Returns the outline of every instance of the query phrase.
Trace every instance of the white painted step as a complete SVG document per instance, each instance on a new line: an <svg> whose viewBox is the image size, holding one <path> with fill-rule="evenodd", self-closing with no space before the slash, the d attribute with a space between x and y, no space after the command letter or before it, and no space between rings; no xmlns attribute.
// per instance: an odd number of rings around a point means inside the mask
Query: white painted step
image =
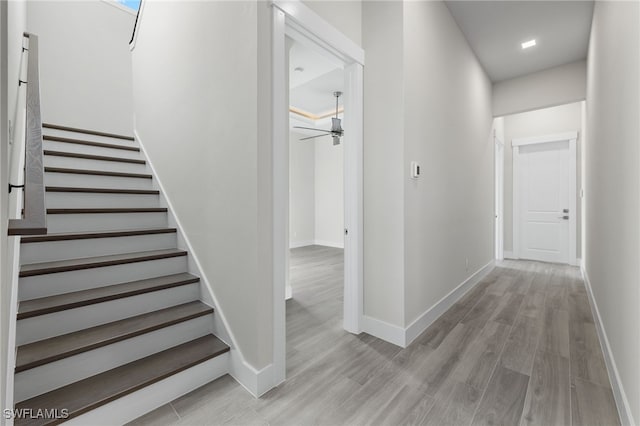
<svg viewBox="0 0 640 426"><path fill-rule="evenodd" d="M47 191L46 196L46 208L90 208L127 207L159 207L159 194L123 194L80 192L63 192Z"/></svg>
<svg viewBox="0 0 640 426"><path fill-rule="evenodd" d="M39 275L27 276L22 275L27 266L23 266L19 280L19 300L27 300L65 293L138 280L180 273L187 271L187 256L182 255L177 257L172 257L154 260L138 261L131 263L122 264L63 272L49 273Z"/></svg>
<svg viewBox="0 0 640 426"><path fill-rule="evenodd" d="M57 151L45 150L44 163L45 167L70 168L103 171L107 171L144 174L148 172L146 164L116 161L108 161L96 159L92 159L69 157L54 154L62 151ZM111 158L111 157L101 155L100 157ZM112 157L116 159L121 157Z"/></svg>
<svg viewBox="0 0 640 426"><path fill-rule="evenodd" d="M199 282L193 283L171 288L113 300L47 314L17 320L16 329L16 344L21 345L57 336L127 318L165 308L197 300L199 296Z"/></svg>
<svg viewBox="0 0 640 426"><path fill-rule="evenodd" d="M132 177L110 176L76 173L58 172L48 171L45 168L45 186L52 186L83 187L108 188L133 189L154 189L152 179L144 177Z"/></svg>
<svg viewBox="0 0 640 426"><path fill-rule="evenodd" d="M80 139L98 142L103 143L116 144L126 146L135 146L135 141L128 140L117 138L112 137L95 135L87 133L61 130L44 127L43 130L43 135L48 135L76 139ZM109 133L119 133L117 132L110 132L106 131Z"/></svg>
<svg viewBox="0 0 640 426"><path fill-rule="evenodd" d="M125 252L137 252L175 248L177 244L177 232L141 234L145 229L136 230L140 235L75 239L55 241L29 242L22 242L20 249L20 258L22 264L38 263L86 257L113 255ZM90 233L104 236L117 233L102 232L104 233ZM29 241L29 237L25 237L25 241ZM153 228L161 230L163 228Z"/></svg>
<svg viewBox="0 0 640 426"><path fill-rule="evenodd" d="M166 212L156 212L152 213L146 212L144 213L101 213L79 214L47 214L47 221L48 231L52 233L96 231L164 227L168 225Z"/></svg>
<svg viewBox="0 0 640 426"><path fill-rule="evenodd" d="M20 372L15 374L15 398L17 402L33 397L139 359L206 335L211 333L212 314L203 316L182 322L105 346Z"/></svg>
<svg viewBox="0 0 640 426"><path fill-rule="evenodd" d="M83 154L108 156L133 159L144 159L140 151L127 150L101 146L95 146L52 140L43 139L43 149L46 150L60 151ZM135 148L140 148L137 144L133 142L124 146ZM109 143L107 145L119 145Z"/></svg>

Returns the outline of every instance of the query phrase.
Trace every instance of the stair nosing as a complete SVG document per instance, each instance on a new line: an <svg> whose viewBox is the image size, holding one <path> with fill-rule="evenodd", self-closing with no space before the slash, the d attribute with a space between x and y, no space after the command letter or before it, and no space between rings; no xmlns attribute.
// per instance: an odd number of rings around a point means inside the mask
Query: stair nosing
<svg viewBox="0 0 640 426"><path fill-rule="evenodd" d="M187 273L181 273L168 276L116 284L98 288L101 290L122 288L133 283L144 281L150 281L162 278L175 277L174 279L163 284L158 284L126 291L115 292L111 294L89 298L68 303L63 303L42 308L30 310L25 312L19 309L24 303L35 300L47 299L53 297L63 296L66 294L54 295L36 299L32 299L20 302L17 315L17 320L25 319L49 314L77 308L140 295L187 285L199 282L200 278L194 275ZM82 293L88 294L99 289L90 289L73 292L73 294Z"/></svg>
<svg viewBox="0 0 640 426"><path fill-rule="evenodd" d="M136 152L140 152L140 148L135 146L130 146L114 144L86 140L56 136L47 135L43 135L43 140L46 141L66 143L80 145L111 149L116 149Z"/></svg>
<svg viewBox="0 0 640 426"><path fill-rule="evenodd" d="M115 255L91 257L71 260L87 260L87 263L74 264L58 266L46 267L39 269L29 269L25 271L23 267L28 266L52 263L60 263L58 262L41 262L27 265L23 265L19 273L19 277L26 277L76 271L79 270L92 269L141 262L187 256L188 252L184 250L173 249L171 250L164 250L141 252L127 253L128 257L120 259L97 261L88 261L91 259L98 259L107 257L115 257Z"/></svg>
<svg viewBox="0 0 640 426"><path fill-rule="evenodd" d="M168 209L164 207L144 207L140 208L49 208L45 213L54 215L59 214L107 214L111 213L115 214L130 213L163 213L168 211Z"/></svg>
<svg viewBox="0 0 640 426"><path fill-rule="evenodd" d="M78 133L82 133L119 139L134 141L136 139L132 136L111 133L79 128L69 126L65 126L48 123L43 123L41 127L52 129L64 131L68 131Z"/></svg>
<svg viewBox="0 0 640 426"><path fill-rule="evenodd" d="M112 238L128 237L132 236L177 233L177 228L151 228L147 229L139 229L112 231L83 232L75 233L67 233L27 236L21 238L21 244L39 243L44 242L63 241L89 239Z"/></svg>
<svg viewBox="0 0 640 426"><path fill-rule="evenodd" d="M94 193L117 194L124 194L147 195L159 195L161 191L157 190L131 189L106 188L78 187L47 186L46 186L45 189L46 192L73 193Z"/></svg>
<svg viewBox="0 0 640 426"><path fill-rule="evenodd" d="M103 171L83 169L62 168L58 167L44 167L44 173L59 173L78 174L97 175L101 176L122 177L137 178L152 179L152 175L150 174L131 173L123 172L119 172Z"/></svg>
<svg viewBox="0 0 640 426"><path fill-rule="evenodd" d="M71 152L53 150L43 149L43 155L50 156L82 159L98 161L118 162L125 163L144 165L146 164L146 161L141 159L135 159L119 157L97 155Z"/></svg>
<svg viewBox="0 0 640 426"><path fill-rule="evenodd" d="M69 417L65 419L53 419L45 423L50 425L59 424L72 418L79 416L99 407L152 385L174 375L182 372L197 365L222 355L230 351L230 347L212 334L209 334L190 341L117 367L60 388L18 403L15 407L21 407L28 408L37 398L41 398L51 392L60 392L85 383L91 384L96 381L104 381L107 376L114 374L116 370L125 371L128 369L138 369L138 365L142 365L154 357L160 357L172 351L178 353L183 353L182 349L186 348L195 342L202 341L206 339L215 339L214 343L220 342L223 346L210 353L192 360L179 367L155 376L150 377L137 384L115 392L113 394L105 396L98 400L85 404L69 413Z"/></svg>
<svg viewBox="0 0 640 426"><path fill-rule="evenodd" d="M194 301L178 305L123 319L92 327L87 328L74 332L31 343L18 347L18 354L16 358L16 363L15 372L18 373L83 353L87 352L122 341L130 339L200 317L212 314L214 309L200 301ZM92 329L108 326L114 323L130 321L142 316L148 316L173 309L182 306L197 303L202 305L201 309L197 312L186 314L174 319L168 320L136 330L112 336L90 344L60 353L41 358L22 365L18 365L20 352L21 347L54 339L71 334L85 332Z"/></svg>

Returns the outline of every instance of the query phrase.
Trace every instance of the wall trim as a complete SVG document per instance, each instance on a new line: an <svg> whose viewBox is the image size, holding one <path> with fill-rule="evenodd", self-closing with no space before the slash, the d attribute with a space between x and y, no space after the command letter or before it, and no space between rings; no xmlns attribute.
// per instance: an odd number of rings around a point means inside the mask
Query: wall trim
<svg viewBox="0 0 640 426"><path fill-rule="evenodd" d="M492 271L495 267L495 260L492 260L476 271L464 281L430 308L423 313L408 326L405 331L405 345L407 346L417 338L423 332L469 291L474 287Z"/></svg>
<svg viewBox="0 0 640 426"><path fill-rule="evenodd" d="M519 138L514 138L512 141L512 147L536 144L553 142L568 141L578 138L578 131L569 131L567 132L559 133L533 137Z"/></svg>
<svg viewBox="0 0 640 426"><path fill-rule="evenodd" d="M506 251L505 249L504 254L504 258L507 259L518 259L512 251Z"/></svg>
<svg viewBox="0 0 640 426"><path fill-rule="evenodd" d="M405 340L405 329L399 326L365 315L363 315L361 321L362 331L393 344L402 347L406 347Z"/></svg>
<svg viewBox="0 0 640 426"><path fill-rule="evenodd" d="M257 398L273 388L274 378L274 365L270 364L262 369L258 370L246 362L237 350L233 349L230 352L229 374L243 387L250 393Z"/></svg>
<svg viewBox="0 0 640 426"><path fill-rule="evenodd" d="M228 322L221 306L216 297L210 282L202 272L201 263L184 231L184 227L175 214L175 210L170 200L166 196L166 192L152 162L146 153L146 149L136 128L133 132L136 140L140 144L141 151L154 178L155 184L160 191L161 197L161 203L165 204L168 209L169 224L177 227L178 237L178 245L189 251L188 270L200 278L201 286L201 296L215 308L214 320L212 325L214 334L231 347L231 355L228 367L230 375L236 379L240 384L256 396L259 389L256 378L251 377L252 373L256 375L260 373L249 365L240 351L233 333L229 327Z"/></svg>
<svg viewBox="0 0 640 426"><path fill-rule="evenodd" d="M615 361L599 311L592 289L590 281L584 264L581 264L581 270L595 323L608 374L617 408L622 425L636 425L631 410Z"/></svg>
<svg viewBox="0 0 640 426"><path fill-rule="evenodd" d="M316 245L344 249L344 242L340 243L324 240L305 240L303 241L299 241L294 243L290 243L289 247L290 249Z"/></svg>
<svg viewBox="0 0 640 426"><path fill-rule="evenodd" d="M290 242L289 247L291 249L303 247L310 246L315 244L315 240L302 240L304 241Z"/></svg>

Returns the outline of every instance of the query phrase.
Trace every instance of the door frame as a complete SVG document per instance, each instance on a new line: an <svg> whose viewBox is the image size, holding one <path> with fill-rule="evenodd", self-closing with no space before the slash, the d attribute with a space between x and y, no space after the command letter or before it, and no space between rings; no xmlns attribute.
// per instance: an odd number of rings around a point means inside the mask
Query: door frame
<svg viewBox="0 0 640 426"><path fill-rule="evenodd" d="M273 231L274 342L273 350L274 384L284 381L286 374L286 310L285 303L286 271L289 246L288 234L289 220L289 164L288 127L289 101L286 96L288 87L286 63L286 36L315 49L329 58L344 64L345 76L345 93L343 98L344 114L344 222L346 233L344 240L344 330L357 334L361 332L363 309L363 80L364 50L305 5L299 0L272 0L272 103Z"/></svg>
<svg viewBox="0 0 640 426"><path fill-rule="evenodd" d="M494 132L494 157L495 179L495 237L495 260L504 260L504 144L502 140L500 140Z"/></svg>
<svg viewBox="0 0 640 426"><path fill-rule="evenodd" d="M558 142L569 142L569 207L570 211L569 218L569 253L568 260L570 265L577 266L577 205L577 167L576 146L578 135L578 131L567 131L569 132L524 138L516 138L512 139L513 159L513 251L515 259L520 259L521 206L520 194L520 147L528 145Z"/></svg>

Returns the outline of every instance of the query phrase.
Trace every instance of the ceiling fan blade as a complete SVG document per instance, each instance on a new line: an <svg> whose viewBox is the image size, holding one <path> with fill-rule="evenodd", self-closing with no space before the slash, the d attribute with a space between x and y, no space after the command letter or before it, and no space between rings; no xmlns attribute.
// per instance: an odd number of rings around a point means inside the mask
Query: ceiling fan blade
<svg viewBox="0 0 640 426"><path fill-rule="evenodd" d="M321 134L323 135L319 135L307 137L299 139L301 141L312 139L320 137L329 136L326 134Z"/></svg>
<svg viewBox="0 0 640 426"><path fill-rule="evenodd" d="M330 131L322 129L313 128L298 126L293 126L293 128L302 129L317 131L328 133L330 133Z"/></svg>

